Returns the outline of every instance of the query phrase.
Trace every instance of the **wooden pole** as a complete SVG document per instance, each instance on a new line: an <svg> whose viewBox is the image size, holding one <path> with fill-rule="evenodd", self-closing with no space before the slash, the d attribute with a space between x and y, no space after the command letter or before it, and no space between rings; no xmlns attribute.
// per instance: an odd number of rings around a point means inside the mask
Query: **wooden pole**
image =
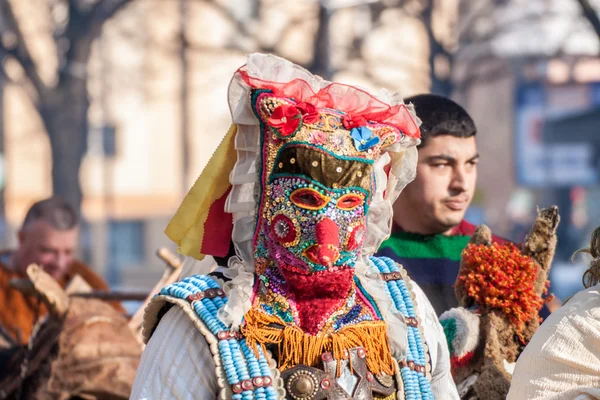
<svg viewBox="0 0 600 400"><path fill-rule="evenodd" d="M132 317L129 322L129 326L137 337L141 344L142 342L142 327L144 311L154 295L160 291L163 287L178 280L181 272L182 263L180 259L166 248L161 248L155 254L166 263L166 268L161 278L146 297L145 301Z"/></svg>

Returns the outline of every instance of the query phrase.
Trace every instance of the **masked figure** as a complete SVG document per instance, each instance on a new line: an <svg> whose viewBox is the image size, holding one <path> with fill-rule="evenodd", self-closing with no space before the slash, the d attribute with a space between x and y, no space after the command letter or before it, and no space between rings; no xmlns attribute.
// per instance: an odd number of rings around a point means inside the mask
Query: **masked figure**
<svg viewBox="0 0 600 400"><path fill-rule="evenodd" d="M231 280L222 287L220 281L208 275L194 275L163 289L146 310L144 333L148 342L131 398L314 399L411 399L458 398L449 370L449 355L443 331L429 302L417 286L409 280L401 266L386 258L371 257L390 232L393 202L402 188L414 178L419 131L417 118L398 96L383 92L377 97L354 87L326 81L283 59L255 53L235 74L229 89L229 102L234 124L166 230L168 235L179 244L179 252L199 260L205 255L223 257L234 242L236 256L230 259L226 274Z"/></svg>

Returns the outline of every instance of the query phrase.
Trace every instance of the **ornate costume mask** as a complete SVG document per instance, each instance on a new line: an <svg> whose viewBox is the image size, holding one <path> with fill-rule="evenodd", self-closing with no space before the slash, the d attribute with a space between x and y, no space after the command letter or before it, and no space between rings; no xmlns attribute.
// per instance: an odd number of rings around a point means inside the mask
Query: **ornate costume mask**
<svg viewBox="0 0 600 400"><path fill-rule="evenodd" d="M249 309L252 296L262 296L263 309L287 322L299 324L308 332L315 332L323 327L323 321L310 321L310 311L320 306L319 313L327 316L347 298L349 308L364 301L354 299L356 270L363 277L367 267L363 260L374 253L390 231L393 201L403 187L414 178L416 163L416 146L419 136L418 121L399 96L382 92L377 97L359 88L326 81L291 63L278 57L256 54L248 56L248 64L236 71L229 89L229 100L234 126L223 141L168 228L166 233L180 245L180 252L201 259L204 254L225 256L232 238L238 256L228 265L236 277L230 287L240 295L231 295L226 311L235 327ZM364 312L377 320L376 311L356 311L359 319ZM255 289L254 276L259 278L262 287Z"/></svg>
<svg viewBox="0 0 600 400"><path fill-rule="evenodd" d="M168 236L179 244L179 252L200 260L204 254L225 257L233 240L237 257L230 258L227 273L232 280L224 286L228 299L218 313L220 322L241 333L250 347L256 349L265 344L279 344L278 364L282 370L300 365L315 366L326 348L331 348L336 359L342 361L346 350L362 347L370 371L392 375L396 370L393 355L400 359L406 356L408 327L389 299L381 274L393 272L379 269L370 258L391 232L392 204L403 187L415 177L419 131L417 118L398 96L382 92L376 96L356 87L328 82L285 60L269 55L253 54L248 57L248 63L236 72L229 88L229 103L234 124L167 228Z"/></svg>
<svg viewBox="0 0 600 400"><path fill-rule="evenodd" d="M306 81L298 80L281 85L252 78L242 69L239 73L251 87L251 104L253 112L260 121L261 145L260 201L255 237L255 257L259 264L274 261L288 278L291 274L307 275L316 273L342 271L353 267L360 255L360 251L367 232L367 217L375 186L374 161L381 156L382 149L399 142L404 135L419 133L416 125L405 106L392 107L385 105L361 90L340 84L332 84L317 92L313 92ZM400 114L402 126L385 122Z"/></svg>

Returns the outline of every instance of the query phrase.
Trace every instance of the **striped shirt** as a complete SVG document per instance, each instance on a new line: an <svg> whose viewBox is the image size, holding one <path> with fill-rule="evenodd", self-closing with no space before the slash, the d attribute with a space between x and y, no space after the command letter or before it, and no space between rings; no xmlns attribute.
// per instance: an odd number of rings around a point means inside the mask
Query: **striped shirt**
<svg viewBox="0 0 600 400"><path fill-rule="evenodd" d="M464 220L453 229L450 235L437 234L433 235L425 235L405 232L400 229L395 229L390 238L383 243L376 256L385 256L393 259L404 266L410 276L424 291L434 308L438 316L445 311L458 305L454 290L454 286L459 270L461 253L468 243L476 227ZM501 244L507 241L494 235L491 240Z"/></svg>

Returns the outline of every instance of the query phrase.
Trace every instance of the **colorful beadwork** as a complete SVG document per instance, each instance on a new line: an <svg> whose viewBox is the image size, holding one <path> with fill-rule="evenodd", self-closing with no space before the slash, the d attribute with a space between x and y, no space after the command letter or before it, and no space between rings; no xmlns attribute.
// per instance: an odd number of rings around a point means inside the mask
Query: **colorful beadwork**
<svg viewBox="0 0 600 400"><path fill-rule="evenodd" d="M406 400L421 399L433 399L430 383L426 376L428 363L427 346L418 323L415 300L412 293L407 284L407 277L405 271L392 259L385 257L370 257L371 262L385 278L388 294L392 299L396 308L406 318L408 327L408 340L407 359L400 362L402 377L405 389Z"/></svg>
<svg viewBox="0 0 600 400"><path fill-rule="evenodd" d="M372 195L372 165L382 148L398 141L403 134L395 127L364 119L358 119L333 109L320 109L312 105L276 95L271 90L257 89L252 91L251 104L261 126L260 202L255 241L255 261L262 266L253 306L279 318L285 323L301 327L311 333L330 333L349 325L379 319L364 301L364 296L357 296L352 273L338 273L353 267L357 260L366 232L366 217ZM322 302L317 309L302 317L302 309L306 307L294 292L292 275L302 281L304 275L311 274L316 282L320 272L325 281L329 274L333 274L328 284L339 287L340 293L333 297L345 299L342 303Z"/></svg>
<svg viewBox="0 0 600 400"><path fill-rule="evenodd" d="M352 367L349 355L357 351L364 368L360 379L363 390L388 391L374 386L381 377L401 376L407 399L431 399L431 387L426 376L429 372L427 349L418 321L410 287L397 275L402 272L392 261L372 259L386 278L388 293L396 307L408 320L408 358L397 363L393 357L388 335L389 328L381 315L389 315L389 310L380 309L355 274L357 263L363 260L363 246L369 233L367 216L371 207L381 207L380 195L386 188L385 179L376 192L375 174L388 173L383 166L391 159L390 167L398 166L400 158L386 155L416 144L419 133L416 119L396 95L388 104L360 89L340 84L327 84L318 89L317 79L281 81L285 69L272 82L253 75L255 68L240 68L231 86L244 95L233 108L240 133L235 142L238 153L246 161L246 151L252 154L252 173L239 178L253 187L255 209L234 212L234 238L244 236L245 252L236 247L244 268L254 264L254 288L247 302L241 308L237 297L235 307L225 313L232 326L241 324L237 333L216 317L227 301L214 281L206 276L191 277L164 289L160 294L188 300L192 308L216 338L221 364L235 399L274 399L273 378L263 350L269 345L276 346L278 367L282 373L306 370L318 371L326 357L331 357ZM310 382L311 393L339 386L335 378L328 376ZM231 180L233 187L225 205L226 210L240 193L234 172ZM247 282L240 286L247 295L251 285ZM247 212L243 225L237 216ZM240 148L251 143L252 151ZM256 118L256 124L251 120L250 109ZM369 252L375 244L368 240ZM309 76L304 70L299 76Z"/></svg>
<svg viewBox="0 0 600 400"><path fill-rule="evenodd" d="M259 347L258 356L246 345L246 341L226 327L217 317L218 310L223 307L227 300L217 283L212 278L205 276L193 276L166 287L159 294L163 296L170 296L190 301L192 308L215 336L219 339L218 348L227 380L231 386L234 400L264 399L273 400L277 398L275 390L271 385L273 379L265 355ZM404 386L406 399L433 399L430 384L426 376L427 354L426 345L419 327L413 296L404 279L405 272L391 259L372 257L370 260L387 279L387 288L396 308L405 316L409 329L408 336L409 342L407 358L400 362L401 368L400 372ZM343 314L336 320L335 329L339 329L351 322L356 323L355 318L361 314L362 308L361 304L354 304L347 313ZM357 284L358 292L363 296L368 296Z"/></svg>

